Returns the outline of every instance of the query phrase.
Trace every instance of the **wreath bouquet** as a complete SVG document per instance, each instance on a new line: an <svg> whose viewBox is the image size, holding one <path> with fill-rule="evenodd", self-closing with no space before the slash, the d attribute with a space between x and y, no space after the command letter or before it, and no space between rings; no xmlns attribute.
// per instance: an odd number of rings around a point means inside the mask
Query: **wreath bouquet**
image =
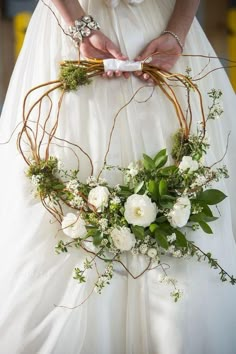
<svg viewBox="0 0 236 354"><path fill-rule="evenodd" d="M97 259L103 260L105 265L104 273L99 274L93 289L99 293L112 280L114 263L119 262L130 276L137 278L147 271L160 266L163 271L162 281L170 282L174 288L171 294L176 302L182 293L176 286L175 280L168 278L162 259L163 255L178 258L187 258L196 257L199 261L204 260L208 262L210 267L218 269L221 280L236 284L236 278L228 274L213 257L210 252L206 253L194 242L188 239L188 232L200 229L207 234L213 233L209 223L217 219L210 207L216 205L225 199L225 193L211 187L212 183L228 177L227 166L216 167L216 163L208 167L204 162L204 158L210 146L206 137L206 128L208 120L213 120L223 112L220 103L221 91L213 89L208 93L212 101L208 114L204 113L201 93L191 78L189 69L186 75L165 72L147 63L142 63L142 71L149 75L174 107L180 128L173 137L173 143L170 164L166 148L157 152L155 156L143 155L142 160L132 162L127 168L107 165L106 160L119 111L115 117L103 166L98 176L93 176L93 166L91 157L79 147L89 160L91 165L91 173L86 182L80 181L79 170L66 170L58 159L50 154L50 146L55 136L59 120L59 113L65 92L78 89L79 87L90 83L92 77L100 75L104 72L104 62L100 60L75 62L62 62L59 80L38 86L29 91L24 100L23 119L23 126L18 136L18 148L29 167L26 173L35 187L35 193L45 207L59 223L62 231L68 237L68 241L59 240L55 248L57 253L68 252L72 246L88 253L82 268L75 268L73 277L81 283L86 282L86 272L95 266ZM138 275L134 275L122 261L122 254L125 252L144 255L148 260L146 268ZM61 90L56 117L51 118L53 101L50 99L49 113L43 123L40 116L42 100L49 97L50 93L57 89ZM201 121L196 132L192 133L192 115L189 97L191 93L197 94L201 113ZM120 185L110 186L102 176L104 170L114 171L118 169L122 173L124 182ZM188 119L181 106L175 92L175 83L186 89L188 106ZM54 86L47 91L27 110L26 105L29 96L36 90L47 85ZM32 112L39 107L38 119L34 123L34 130L30 125ZM30 155L23 150L23 139L30 147ZM47 139L46 149L42 149L42 140ZM49 130L47 125L50 119L55 119Z"/></svg>

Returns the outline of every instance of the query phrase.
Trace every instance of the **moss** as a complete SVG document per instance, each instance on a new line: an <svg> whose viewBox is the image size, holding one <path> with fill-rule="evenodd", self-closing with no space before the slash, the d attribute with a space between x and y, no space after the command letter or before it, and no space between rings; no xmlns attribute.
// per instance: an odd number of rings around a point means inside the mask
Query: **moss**
<svg viewBox="0 0 236 354"><path fill-rule="evenodd" d="M59 79L63 84L63 88L67 91L72 91L76 90L81 86L88 85L92 81L88 79L86 68L82 67L80 67L77 65L72 64L68 64L64 66L61 66Z"/></svg>
<svg viewBox="0 0 236 354"><path fill-rule="evenodd" d="M171 153L172 158L177 162L181 161L183 156L186 156L191 154L191 148L189 144L189 141L185 138L184 133L185 132L181 129L177 131L177 132L173 137L173 145Z"/></svg>

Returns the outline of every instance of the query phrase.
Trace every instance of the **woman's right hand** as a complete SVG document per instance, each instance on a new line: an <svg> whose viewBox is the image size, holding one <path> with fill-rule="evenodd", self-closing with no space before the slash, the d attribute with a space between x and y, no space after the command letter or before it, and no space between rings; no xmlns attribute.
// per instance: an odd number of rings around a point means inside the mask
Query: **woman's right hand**
<svg viewBox="0 0 236 354"><path fill-rule="evenodd" d="M90 58L106 59L111 58L122 60L128 60L127 56L123 55L121 51L118 46L117 46L106 36L102 32L94 29L92 33L89 37L85 37L80 45L80 52L83 57ZM122 72L118 71L117 72L109 71L102 76L106 77L110 77L109 78L114 76L119 77L122 75ZM123 73L125 77L128 77L127 73Z"/></svg>

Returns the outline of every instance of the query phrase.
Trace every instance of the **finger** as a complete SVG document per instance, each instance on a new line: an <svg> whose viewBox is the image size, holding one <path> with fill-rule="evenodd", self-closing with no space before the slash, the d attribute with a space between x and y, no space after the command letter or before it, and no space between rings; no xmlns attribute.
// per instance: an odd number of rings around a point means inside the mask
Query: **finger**
<svg viewBox="0 0 236 354"><path fill-rule="evenodd" d="M152 54L156 52L157 50L155 43L151 42L151 43L147 45L144 49L135 59L137 61L139 61L144 60L152 56Z"/></svg>
<svg viewBox="0 0 236 354"><path fill-rule="evenodd" d="M149 75L145 73L144 75L143 73L143 78L145 81L149 80L150 76L151 75Z"/></svg>
<svg viewBox="0 0 236 354"><path fill-rule="evenodd" d="M106 71L108 72L106 73L108 78L109 78L113 77L114 73L115 72L108 70L110 71Z"/></svg>
<svg viewBox="0 0 236 354"><path fill-rule="evenodd" d="M99 59L112 58L112 57L108 52L107 54L99 50L87 43L82 43L80 49L80 50L84 57L89 58L95 58Z"/></svg>
<svg viewBox="0 0 236 354"><path fill-rule="evenodd" d="M116 72L115 70L115 75L116 77L120 77L122 74L122 72L117 70Z"/></svg>
<svg viewBox="0 0 236 354"><path fill-rule="evenodd" d="M128 58L127 56L123 55L123 54L120 50L113 42L109 41L108 40L106 47L106 48L109 53L110 54L115 58L121 60L127 60Z"/></svg>
<svg viewBox="0 0 236 354"><path fill-rule="evenodd" d="M130 73L128 72L123 72L123 75L125 79L129 79L130 77Z"/></svg>
<svg viewBox="0 0 236 354"><path fill-rule="evenodd" d="M104 79L105 78L109 79L113 77L113 72L106 72L101 75Z"/></svg>
<svg viewBox="0 0 236 354"><path fill-rule="evenodd" d="M134 74L135 76L139 77L144 73L141 71L135 71Z"/></svg>

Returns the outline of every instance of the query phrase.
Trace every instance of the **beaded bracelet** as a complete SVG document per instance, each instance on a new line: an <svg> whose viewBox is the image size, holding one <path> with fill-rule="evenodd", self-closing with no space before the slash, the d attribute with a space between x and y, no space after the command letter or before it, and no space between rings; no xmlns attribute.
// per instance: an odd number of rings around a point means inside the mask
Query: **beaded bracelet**
<svg viewBox="0 0 236 354"><path fill-rule="evenodd" d="M176 40L181 49L182 53L184 49L184 46L177 34L174 33L174 32L167 30L166 30L161 33L163 34L169 34L173 36Z"/></svg>
<svg viewBox="0 0 236 354"><path fill-rule="evenodd" d="M75 21L73 26L69 26L68 29L70 35L76 46L80 45L79 44L83 39L83 38L91 36L92 30L100 30L100 26L99 25L94 19L91 15L85 15Z"/></svg>

